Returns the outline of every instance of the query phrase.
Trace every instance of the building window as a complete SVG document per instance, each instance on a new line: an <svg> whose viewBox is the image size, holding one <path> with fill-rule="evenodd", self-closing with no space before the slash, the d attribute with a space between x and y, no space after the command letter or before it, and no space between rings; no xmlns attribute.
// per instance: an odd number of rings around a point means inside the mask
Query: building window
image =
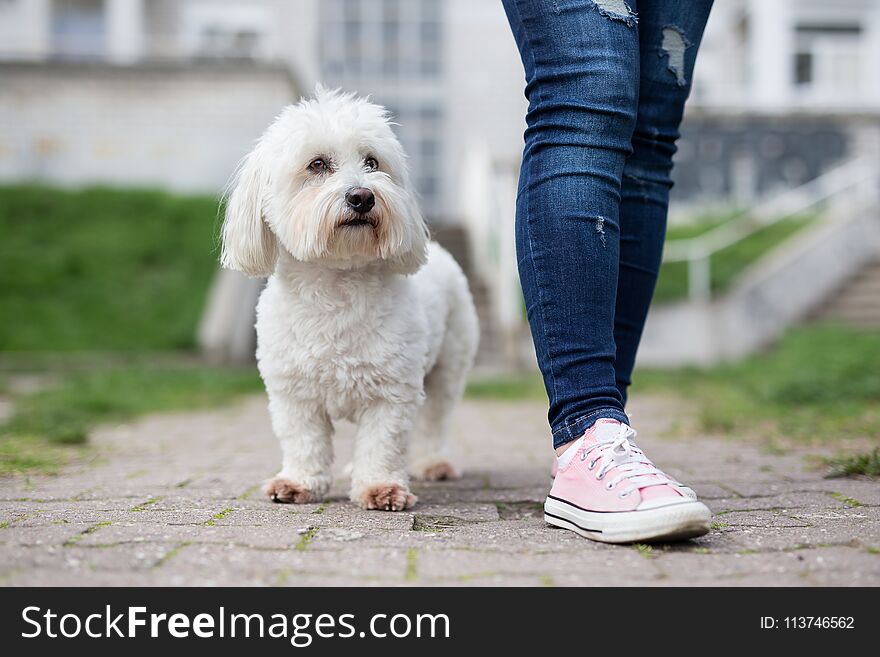
<svg viewBox="0 0 880 657"><path fill-rule="evenodd" d="M400 73L400 23L399 0L384 0L382 6L382 76L396 78Z"/></svg>
<svg viewBox="0 0 880 657"><path fill-rule="evenodd" d="M232 3L228 5L216 6L212 4L185 4L181 8L181 37L184 44L184 51L196 58L241 59L257 59L263 55L271 18L265 6Z"/></svg>
<svg viewBox="0 0 880 657"><path fill-rule="evenodd" d="M202 31L194 54L198 57L233 59L251 59L255 57L260 43L261 35L254 31L245 29L239 30L224 29L222 26L208 25Z"/></svg>
<svg viewBox="0 0 880 657"><path fill-rule="evenodd" d="M799 52L795 54L795 83L798 85L810 84L813 79L812 73L813 69L813 56L811 52Z"/></svg>
<svg viewBox="0 0 880 657"><path fill-rule="evenodd" d="M321 38L319 48L321 74L325 83L331 86L337 85L371 94L377 102L388 107L396 124L394 128L408 155L414 182L426 208L435 207L443 188L442 170L443 99L443 3L439 0L322 0L320 6Z"/></svg>
<svg viewBox="0 0 880 657"><path fill-rule="evenodd" d="M51 46L53 54L62 58L89 59L102 57L105 53L106 41L105 9L103 0L53 0L51 7Z"/></svg>
<svg viewBox="0 0 880 657"><path fill-rule="evenodd" d="M427 209L437 206L441 192L442 157L443 151L442 137L443 117L442 107L439 102L425 101L399 101L392 104L392 119L398 124L395 129L409 157L409 162L416 188Z"/></svg>
<svg viewBox="0 0 880 657"><path fill-rule="evenodd" d="M864 58L863 50L864 46L862 28L858 25L802 25L797 26L793 64L795 85L802 95L811 101L831 104L854 101L862 93Z"/></svg>
<svg viewBox="0 0 880 657"><path fill-rule="evenodd" d="M322 72L326 78L339 77L347 79L375 76L384 79L434 79L442 75L442 21L441 8L437 0L383 0L369 3L358 0L324 0L320 6L323 39L320 45Z"/></svg>

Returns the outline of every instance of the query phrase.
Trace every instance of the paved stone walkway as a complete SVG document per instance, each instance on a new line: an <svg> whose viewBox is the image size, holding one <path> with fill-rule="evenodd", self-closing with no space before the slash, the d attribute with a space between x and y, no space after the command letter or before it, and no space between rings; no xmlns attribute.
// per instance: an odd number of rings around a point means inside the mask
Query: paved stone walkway
<svg viewBox="0 0 880 657"><path fill-rule="evenodd" d="M549 485L550 448L541 404L466 402L457 413L457 449L466 475L458 482L414 486L421 502L409 513L362 512L345 499L345 480L335 485L328 503L293 506L271 504L258 492L259 483L276 471L279 455L262 399L254 398L223 410L158 416L96 432L97 458L60 476L0 479L0 583L11 585L681 585L880 585L880 486L871 481L827 480L808 468L802 454L771 455L753 446L712 439L688 440L660 437L671 414L657 398L636 399L632 405L642 447L664 468L693 486L717 516L710 535L678 545L604 546L546 526L539 508ZM336 443L340 475L351 449L351 428L344 427Z"/></svg>

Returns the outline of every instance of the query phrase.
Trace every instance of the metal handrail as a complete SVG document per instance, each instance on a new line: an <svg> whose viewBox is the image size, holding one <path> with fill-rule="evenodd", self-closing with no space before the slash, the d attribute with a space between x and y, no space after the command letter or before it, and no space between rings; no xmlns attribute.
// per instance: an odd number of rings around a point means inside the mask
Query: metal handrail
<svg viewBox="0 0 880 657"><path fill-rule="evenodd" d="M876 157L860 156L851 159L799 186L785 190L779 194L737 214L727 222L696 237L668 241L664 249L663 262L688 262L688 292L691 300L704 301L711 297L711 259L714 254L742 240L763 228L795 215L869 182L873 183L872 190L875 194L878 175L878 162Z"/></svg>

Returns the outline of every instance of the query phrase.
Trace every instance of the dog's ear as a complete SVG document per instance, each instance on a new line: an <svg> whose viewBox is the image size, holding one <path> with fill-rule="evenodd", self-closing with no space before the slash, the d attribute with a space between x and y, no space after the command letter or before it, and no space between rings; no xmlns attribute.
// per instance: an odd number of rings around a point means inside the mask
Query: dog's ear
<svg viewBox="0 0 880 657"><path fill-rule="evenodd" d="M263 206L267 185L265 173L260 164L259 146L242 160L227 190L225 217L222 229L222 240L221 263L223 267L240 271L252 277L267 277L274 271L277 254L276 239L263 217Z"/></svg>

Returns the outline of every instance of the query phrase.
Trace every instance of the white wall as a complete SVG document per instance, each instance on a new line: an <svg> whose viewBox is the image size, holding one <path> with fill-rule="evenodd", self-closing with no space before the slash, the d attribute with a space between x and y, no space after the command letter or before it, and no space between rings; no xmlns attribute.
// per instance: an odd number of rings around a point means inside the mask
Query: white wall
<svg viewBox="0 0 880 657"><path fill-rule="evenodd" d="M8 0L0 3L0 59L9 57L28 58L37 58L45 56L49 48L49 22L50 0Z"/></svg>
<svg viewBox="0 0 880 657"><path fill-rule="evenodd" d="M446 49L447 81L447 160L446 177L457 191L463 173L462 168L469 149L477 142L485 144L494 160L516 162L521 157L527 105L524 95L525 78L517 49L500 2L493 0L448 0L449 23ZM452 192L450 199L450 216L461 216L460 194Z"/></svg>
<svg viewBox="0 0 880 657"><path fill-rule="evenodd" d="M173 190L215 193L222 188L239 160L284 104L297 95L282 70L208 66L181 68L171 66L103 67L63 64L6 64L0 64L0 182L36 179L64 185L96 183L166 187Z"/></svg>

